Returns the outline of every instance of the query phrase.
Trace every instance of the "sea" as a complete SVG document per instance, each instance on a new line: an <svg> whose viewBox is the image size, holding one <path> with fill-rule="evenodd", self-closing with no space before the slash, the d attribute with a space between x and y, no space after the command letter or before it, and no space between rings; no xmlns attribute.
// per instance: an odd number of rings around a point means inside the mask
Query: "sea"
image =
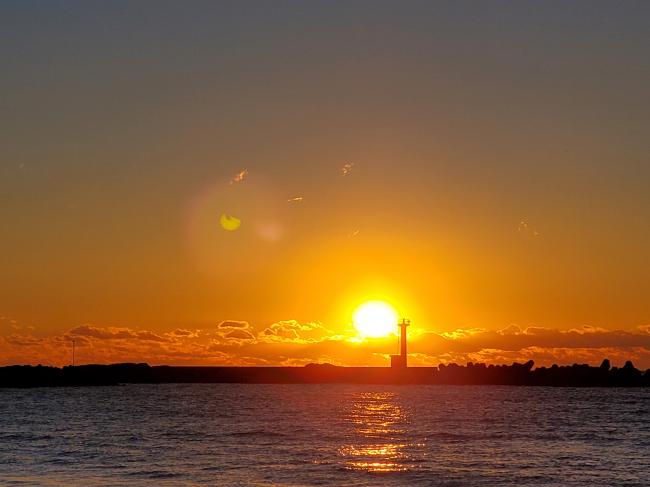
<svg viewBox="0 0 650 487"><path fill-rule="evenodd" d="M60 388L0 389L0 485L89 486L183 486L187 485L248 486L372 486L379 485L432 486L650 486L650 389L453 386L166 384Z"/></svg>

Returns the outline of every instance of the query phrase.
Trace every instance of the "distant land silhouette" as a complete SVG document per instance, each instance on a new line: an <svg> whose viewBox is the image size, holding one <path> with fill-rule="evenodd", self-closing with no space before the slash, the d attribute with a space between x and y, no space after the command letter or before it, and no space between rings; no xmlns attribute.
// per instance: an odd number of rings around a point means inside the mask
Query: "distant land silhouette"
<svg viewBox="0 0 650 487"><path fill-rule="evenodd" d="M122 363L118 364L69 366L61 368L45 366L10 366L0 367L0 387L89 386L113 385L133 383L271 383L296 384L345 383L354 384L416 384L483 385L556 386L587 387L646 387L650 385L650 369L643 372L635 368L629 360L622 368L612 367L606 358L598 368L584 364L533 368L534 361L504 365L468 364L464 367L454 364L429 367L392 368L384 367L343 367L326 364L311 364L301 367L150 366L145 363Z"/></svg>

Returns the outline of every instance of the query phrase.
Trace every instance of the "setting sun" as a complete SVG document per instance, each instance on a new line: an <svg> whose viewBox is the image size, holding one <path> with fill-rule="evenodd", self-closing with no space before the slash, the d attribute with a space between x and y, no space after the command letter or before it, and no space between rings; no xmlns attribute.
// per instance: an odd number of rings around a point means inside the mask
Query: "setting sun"
<svg viewBox="0 0 650 487"><path fill-rule="evenodd" d="M398 319L398 315L394 308L386 302L380 301L370 301L363 304L357 308L353 315L353 323L359 334L364 337L381 337L395 332Z"/></svg>

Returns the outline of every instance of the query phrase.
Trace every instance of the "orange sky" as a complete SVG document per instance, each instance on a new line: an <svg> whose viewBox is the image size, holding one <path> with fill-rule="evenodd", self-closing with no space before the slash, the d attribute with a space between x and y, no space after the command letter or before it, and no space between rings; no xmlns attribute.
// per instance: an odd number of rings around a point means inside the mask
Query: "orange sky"
<svg viewBox="0 0 650 487"><path fill-rule="evenodd" d="M386 299L412 321L413 365L469 360L497 363L534 359L538 364L635 360L637 366L649 367L650 225L649 114L648 8L644 3L590 7L587 21L582 10L523 1L504 10L481 5L416 3L406 6L380 1L371 3L252 6L225 5L147 5L0 6L3 109L0 125L0 222L0 363L68 363L71 339L75 337L81 362L139 361L193 364L301 364L313 361L380 366L396 348L394 337L357 342L350 322L353 309L368 299ZM229 233L219 224L222 213L240 218L242 226Z"/></svg>

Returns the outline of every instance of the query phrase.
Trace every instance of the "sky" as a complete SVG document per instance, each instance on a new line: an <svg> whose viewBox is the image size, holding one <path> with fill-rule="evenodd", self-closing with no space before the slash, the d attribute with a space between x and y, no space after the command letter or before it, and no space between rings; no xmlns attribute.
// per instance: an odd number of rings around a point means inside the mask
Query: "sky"
<svg viewBox="0 0 650 487"><path fill-rule="evenodd" d="M352 325L353 310L366 300L383 299L410 320L412 365L464 362L508 363L533 359L538 365L635 361L635 366L650 367L650 192L650 3L586 1L393 2L379 1L172 2L18 1L0 3L0 363L68 364L74 338L78 362L145 361L154 364L201 364L300 365L316 361L347 365L384 365L397 349L395 337L361 338ZM241 222L235 230L223 229L222 219Z"/></svg>

